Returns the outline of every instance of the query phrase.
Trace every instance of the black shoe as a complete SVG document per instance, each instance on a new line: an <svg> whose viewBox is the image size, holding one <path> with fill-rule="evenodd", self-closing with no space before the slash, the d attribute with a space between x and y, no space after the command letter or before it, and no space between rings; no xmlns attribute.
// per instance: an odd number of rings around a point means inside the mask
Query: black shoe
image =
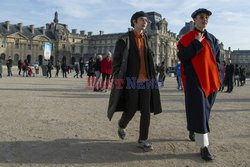
<svg viewBox="0 0 250 167"><path fill-rule="evenodd" d="M148 152L148 151L152 151L153 149L152 145L150 145L152 144L147 141L149 140L138 140L139 146L141 148L145 151Z"/></svg>
<svg viewBox="0 0 250 167"><path fill-rule="evenodd" d="M122 128L119 126L119 121L118 123L118 135L120 138L120 139L124 140L126 135L126 130Z"/></svg>
<svg viewBox="0 0 250 167"><path fill-rule="evenodd" d="M210 161L214 159L214 158L211 154L208 149L208 147L203 147L205 148L200 148L200 152L201 158L207 161Z"/></svg>
<svg viewBox="0 0 250 167"><path fill-rule="evenodd" d="M189 131L189 138L191 141L195 141L195 133L193 131Z"/></svg>

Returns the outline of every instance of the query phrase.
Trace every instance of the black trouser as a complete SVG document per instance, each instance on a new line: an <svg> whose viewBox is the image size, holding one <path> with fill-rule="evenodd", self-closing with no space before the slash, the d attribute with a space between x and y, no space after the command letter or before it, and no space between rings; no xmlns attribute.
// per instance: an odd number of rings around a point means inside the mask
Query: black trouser
<svg viewBox="0 0 250 167"><path fill-rule="evenodd" d="M47 77L51 78L51 70L47 70Z"/></svg>
<svg viewBox="0 0 250 167"><path fill-rule="evenodd" d="M102 89L107 89L108 87L108 86L110 79L110 75L105 73L102 73L102 83L101 87ZM105 88L104 87L105 79L106 81Z"/></svg>
<svg viewBox="0 0 250 167"><path fill-rule="evenodd" d="M13 67L8 67L8 76L12 76L12 69L11 68Z"/></svg>
<svg viewBox="0 0 250 167"><path fill-rule="evenodd" d="M19 70L18 75L21 75L21 67L18 67Z"/></svg>
<svg viewBox="0 0 250 167"><path fill-rule="evenodd" d="M80 75L81 79L83 74L84 74L84 70L80 70Z"/></svg>
<svg viewBox="0 0 250 167"><path fill-rule="evenodd" d="M59 71L61 69L57 68L56 70L56 74L55 77L58 77Z"/></svg>
<svg viewBox="0 0 250 167"><path fill-rule="evenodd" d="M140 131L139 140L146 140L148 139L148 135L150 122L150 103L151 89L127 89L124 91L125 101L125 109L119 122L119 126L122 128L126 128L128 124L135 114L137 110L138 106L137 108L138 105L141 113L140 122Z"/></svg>
<svg viewBox="0 0 250 167"><path fill-rule="evenodd" d="M227 92L232 92L233 88L233 78L231 77L228 79Z"/></svg>
<svg viewBox="0 0 250 167"><path fill-rule="evenodd" d="M63 76L63 78L67 78L67 71L66 70L62 70Z"/></svg>

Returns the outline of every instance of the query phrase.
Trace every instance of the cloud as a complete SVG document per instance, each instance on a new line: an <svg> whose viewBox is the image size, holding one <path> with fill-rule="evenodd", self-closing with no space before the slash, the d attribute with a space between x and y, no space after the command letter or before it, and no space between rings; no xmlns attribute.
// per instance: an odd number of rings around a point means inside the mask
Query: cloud
<svg viewBox="0 0 250 167"><path fill-rule="evenodd" d="M19 0L1 0L1 4L0 9L1 13L0 17L1 21L10 20L13 25L21 21L25 24L35 24L35 26L44 26L45 24L53 21L54 13L57 10L59 14L59 22L69 25L69 29L74 28L80 30L84 29L88 31L98 32L102 30L107 33L125 32L130 26L129 21L132 14L136 11L143 10L147 12L155 11L163 16L168 23L169 30L175 33L179 33L180 29L188 22L192 19L190 15L195 10L202 7L207 8L213 12L213 14L210 18L208 26L208 30L215 34L225 45L232 44L232 48L249 48L246 36L250 37L250 30L247 28L250 27L249 19L250 17L250 1L244 0L185 0L104 0L34 0L22 0L21 4Z"/></svg>
<svg viewBox="0 0 250 167"><path fill-rule="evenodd" d="M101 0L92 0L88 1L84 0L70 0L72 1L64 0L52 0L54 1L48 0L40 0L40 4L41 3L45 5L49 5L55 9L53 10L59 10L64 15L75 18L85 18L90 17L95 14L95 13L98 9L97 10L96 6L105 6L105 2Z"/></svg>

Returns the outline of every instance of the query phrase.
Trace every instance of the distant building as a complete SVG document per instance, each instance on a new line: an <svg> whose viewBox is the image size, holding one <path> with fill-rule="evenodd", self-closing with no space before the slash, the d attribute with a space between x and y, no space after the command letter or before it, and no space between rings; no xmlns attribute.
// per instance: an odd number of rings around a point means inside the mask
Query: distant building
<svg viewBox="0 0 250 167"><path fill-rule="evenodd" d="M55 13L53 22L46 24L46 27L35 28L34 25L25 26L21 23L15 24L10 24L10 21L6 21L0 24L0 55L5 61L9 55L14 59L15 65L19 59L26 59L32 64L37 61L41 64L43 63L43 51L44 43L48 42L52 43L52 54L51 58L52 62L64 59L69 63L74 63L75 61L79 61L79 58L89 59L89 58L99 54L105 55L109 50L112 54L114 51L116 40L125 33L106 34L102 31L97 35L93 35L91 31L86 33L83 29L79 34L75 28L69 31L66 24L59 23L58 14L56 11ZM150 45L151 43L155 57L155 62L158 64L165 60L167 66L174 66L177 60L176 51L176 34L169 31L167 27L168 25L167 21L159 13L153 12L148 13L150 22L147 31L151 40Z"/></svg>
<svg viewBox="0 0 250 167"><path fill-rule="evenodd" d="M233 64L238 64L238 65L246 68L247 76L250 76L250 50L233 50L231 55L231 59Z"/></svg>
<svg viewBox="0 0 250 167"><path fill-rule="evenodd" d="M180 31L178 35L178 39L182 38L180 37L187 33L194 29L194 22L192 21L188 22L186 22L185 25Z"/></svg>

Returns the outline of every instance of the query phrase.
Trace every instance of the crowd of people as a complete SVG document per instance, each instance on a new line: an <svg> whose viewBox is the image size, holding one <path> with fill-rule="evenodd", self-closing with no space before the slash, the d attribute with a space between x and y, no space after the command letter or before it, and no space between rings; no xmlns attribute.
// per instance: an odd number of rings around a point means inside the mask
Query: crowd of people
<svg viewBox="0 0 250 167"><path fill-rule="evenodd" d="M230 93L233 91L233 87L238 86L236 87L244 86L246 82L246 68L237 64L232 64L231 60L227 60L227 63L224 59L219 65L220 71L219 69L220 83L221 85L219 91L221 92ZM159 82L164 86L165 77L169 74L168 67L167 69L164 65L164 62L160 63L162 64L156 65L156 74L157 72ZM182 82L181 77L181 70L180 61L178 61L175 67L175 71L174 74L176 78L177 84L176 88L179 90L183 90ZM226 90L224 90L225 88L226 86Z"/></svg>
<svg viewBox="0 0 250 167"><path fill-rule="evenodd" d="M72 76L75 78L82 78L85 70L88 77L88 86L93 86L93 91L97 92L108 91L108 87L109 83L112 78L112 55L109 51L105 56L100 55L90 58L87 62L84 62L83 58L79 58L79 62L74 62L71 64L67 64L66 59L62 59L62 61L58 60L53 64L52 60L48 60L44 65L40 66L36 63L32 65L29 63L27 59L23 60L19 59L17 63L18 71L18 75L25 77L31 77L31 76L35 77L39 73L39 69L42 69L43 76L46 76L46 78L52 78L52 71L55 67L56 72L55 73L55 77L59 77L59 72L61 71L63 79L68 77L66 76L74 71L76 73ZM10 56L6 62L7 72L7 76L13 76L12 69L13 65L13 61ZM0 79L3 75L3 66L4 62L0 57Z"/></svg>

